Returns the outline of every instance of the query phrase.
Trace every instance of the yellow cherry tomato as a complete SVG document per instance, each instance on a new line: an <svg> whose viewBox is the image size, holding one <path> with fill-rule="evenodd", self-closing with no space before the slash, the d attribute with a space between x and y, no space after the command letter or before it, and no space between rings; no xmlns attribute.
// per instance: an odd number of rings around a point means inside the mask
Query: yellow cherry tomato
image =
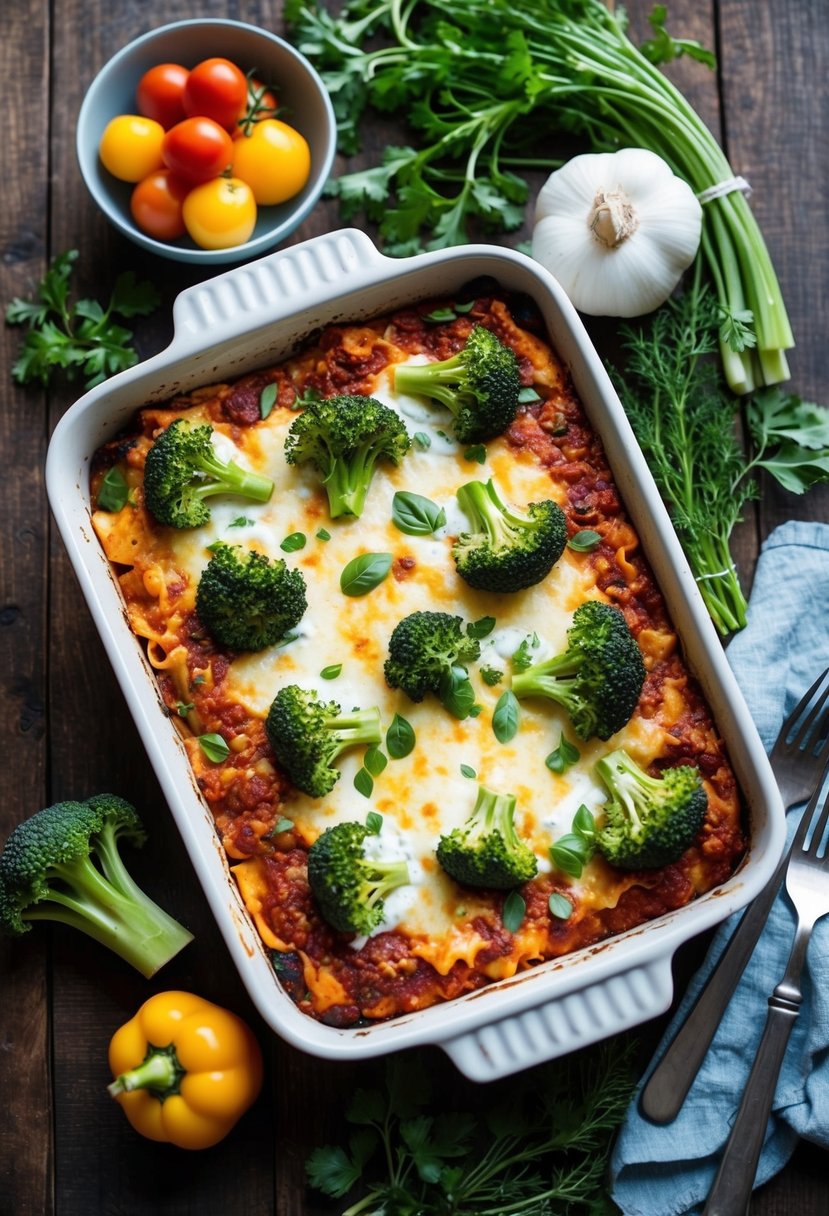
<svg viewBox="0 0 829 1216"><path fill-rule="evenodd" d="M233 173L249 184L258 205L274 205L288 200L298 193L308 181L311 165L310 152L307 142L301 134L287 124L277 119L266 119L257 123L250 134L233 142Z"/></svg>
<svg viewBox="0 0 829 1216"><path fill-rule="evenodd" d="M99 145L99 156L105 168L118 179L129 182L138 182L163 166L161 147L165 132L161 124L152 119L137 115L119 115L111 120L106 126Z"/></svg>
<svg viewBox="0 0 829 1216"><path fill-rule="evenodd" d="M117 1030L109 1046L109 1063L115 1078L108 1091L119 1102L133 1128L149 1139L168 1142L189 1150L213 1146L224 1137L259 1095L263 1074L262 1054L252 1032L238 1016L194 994L178 991L158 993L143 1004L134 1017Z"/></svg>
<svg viewBox="0 0 829 1216"><path fill-rule="evenodd" d="M188 194L183 203L183 219L189 235L201 247L207 249L225 249L245 243L252 235L257 220L257 207L251 187L236 177L218 177L195 187Z"/></svg>

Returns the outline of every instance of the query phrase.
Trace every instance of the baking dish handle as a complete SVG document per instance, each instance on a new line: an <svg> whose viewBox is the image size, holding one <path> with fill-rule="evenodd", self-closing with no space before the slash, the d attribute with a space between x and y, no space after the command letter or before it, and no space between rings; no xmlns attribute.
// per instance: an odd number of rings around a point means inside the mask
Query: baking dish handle
<svg viewBox="0 0 829 1216"><path fill-rule="evenodd" d="M662 954L627 970L610 976L558 998L438 1043L464 1075L477 1082L492 1081L589 1045L661 1014L669 1007L673 994L670 954Z"/></svg>
<svg viewBox="0 0 829 1216"><path fill-rule="evenodd" d="M219 275L184 290L176 299L173 306L174 336L170 349L211 331L223 338L250 327L252 318L272 323L330 295L360 286L362 279L379 265L390 261L376 247L366 234L356 229L343 229L310 239Z"/></svg>

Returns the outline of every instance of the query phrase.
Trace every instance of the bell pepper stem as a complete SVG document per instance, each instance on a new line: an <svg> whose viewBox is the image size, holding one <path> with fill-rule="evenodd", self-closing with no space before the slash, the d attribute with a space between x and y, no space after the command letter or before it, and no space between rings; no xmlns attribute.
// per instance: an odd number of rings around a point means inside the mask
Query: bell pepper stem
<svg viewBox="0 0 829 1216"><path fill-rule="evenodd" d="M175 1048L172 1044L165 1048L149 1047L147 1054L141 1064L119 1075L108 1087L109 1094L114 1097L140 1089L148 1090L162 1101L171 1094L179 1091L181 1080L185 1073L176 1056Z"/></svg>

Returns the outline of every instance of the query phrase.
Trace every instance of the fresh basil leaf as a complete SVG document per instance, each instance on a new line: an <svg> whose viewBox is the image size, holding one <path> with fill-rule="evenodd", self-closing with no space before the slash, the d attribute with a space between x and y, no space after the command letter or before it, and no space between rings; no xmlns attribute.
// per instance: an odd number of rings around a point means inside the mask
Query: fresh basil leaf
<svg viewBox="0 0 829 1216"><path fill-rule="evenodd" d="M593 530L584 529L575 533L567 542L567 547L576 552L588 552L597 548L601 541L601 537L599 533Z"/></svg>
<svg viewBox="0 0 829 1216"><path fill-rule="evenodd" d="M175 710L181 718L186 718L189 712L195 708L195 704L192 702L184 702L180 700L175 703Z"/></svg>
<svg viewBox="0 0 829 1216"><path fill-rule="evenodd" d="M366 818L366 829L369 835L379 835L381 831L383 822L383 816L375 811L370 811Z"/></svg>
<svg viewBox="0 0 829 1216"><path fill-rule="evenodd" d="M392 502L392 519L396 527L402 532L409 535L420 536L430 535L446 523L446 511L424 496L408 491L399 491L394 494Z"/></svg>
<svg viewBox="0 0 829 1216"><path fill-rule="evenodd" d="M572 827L574 833L582 838L588 844L592 845L597 836L595 820L593 815L586 805L582 804L578 809L574 817Z"/></svg>
<svg viewBox="0 0 829 1216"><path fill-rule="evenodd" d="M238 528L252 525L254 521L251 519L243 515L238 517L231 522L227 527L234 528Z"/></svg>
<svg viewBox="0 0 829 1216"><path fill-rule="evenodd" d="M316 533L316 539L322 542L328 542L331 538L331 534L324 528L320 528Z"/></svg>
<svg viewBox="0 0 829 1216"><path fill-rule="evenodd" d="M263 420L267 418L271 412L276 402L277 396L277 385L274 383L270 383L262 390L259 401L260 411L260 415Z"/></svg>
<svg viewBox="0 0 829 1216"><path fill-rule="evenodd" d="M361 767L355 775L353 784L355 789L366 798L370 798L373 792L374 784L372 776L365 767Z"/></svg>
<svg viewBox="0 0 829 1216"><path fill-rule="evenodd" d="M572 877L579 878L583 871L585 861L581 854L573 851L557 843L549 849L551 861L558 869Z"/></svg>
<svg viewBox="0 0 829 1216"><path fill-rule="evenodd" d="M466 630L468 636L479 640L488 636L492 632L496 625L496 618L492 616L486 616L468 624Z"/></svg>
<svg viewBox="0 0 829 1216"><path fill-rule="evenodd" d="M463 454L464 458L468 461L475 462L481 465L485 463L487 456L487 451L485 445L479 444L468 447Z"/></svg>
<svg viewBox="0 0 829 1216"><path fill-rule="evenodd" d="M373 777L378 777L384 770L389 762L384 754L376 745L372 745L366 751L364 758L364 766Z"/></svg>
<svg viewBox="0 0 829 1216"><path fill-rule="evenodd" d="M517 699L511 690L505 690L499 698L494 710L492 724L494 733L498 741L505 744L511 741L517 733L520 716L520 707Z"/></svg>
<svg viewBox="0 0 829 1216"><path fill-rule="evenodd" d="M562 774L580 759L580 752L576 746L569 742L562 732L559 746L546 757L545 764L550 770L558 774Z"/></svg>
<svg viewBox="0 0 829 1216"><path fill-rule="evenodd" d="M199 744L203 752L208 759L215 763L220 763L226 759L229 754L230 749L224 738L219 733L208 733L199 736Z"/></svg>
<svg viewBox="0 0 829 1216"><path fill-rule="evenodd" d="M465 668L456 665L446 677L441 681L440 699L445 707L459 720L463 720L471 715L475 704L475 694Z"/></svg>
<svg viewBox="0 0 829 1216"><path fill-rule="evenodd" d="M341 674L343 665L343 663L328 665L320 671L320 678L327 680L334 680Z"/></svg>
<svg viewBox="0 0 829 1216"><path fill-rule="evenodd" d="M108 470L101 483L97 498L97 504L98 508L108 512L119 512L126 504L129 497L129 488L123 474L116 465Z"/></svg>
<svg viewBox="0 0 829 1216"><path fill-rule="evenodd" d="M532 403L541 400L541 396L532 385L523 387L519 390L518 397L518 403Z"/></svg>
<svg viewBox="0 0 829 1216"><path fill-rule="evenodd" d="M473 779L477 777L477 773L475 769L466 764L460 764L460 773L466 778Z"/></svg>
<svg viewBox="0 0 829 1216"><path fill-rule="evenodd" d="M429 313L424 315L423 319L430 323L440 323L451 322L457 317L454 309L450 307L445 307L436 309Z"/></svg>
<svg viewBox="0 0 829 1216"><path fill-rule="evenodd" d="M573 906L570 900L566 896L559 892L553 892L550 896L548 902L549 911L554 918L565 921L569 919L573 912Z"/></svg>
<svg viewBox="0 0 829 1216"><path fill-rule="evenodd" d="M415 746L416 740L415 732L409 722L399 714L395 713L394 717L386 733L386 746L390 755L394 759L402 759L411 753Z"/></svg>
<svg viewBox="0 0 829 1216"><path fill-rule="evenodd" d="M303 549L307 543L307 539L304 533L300 532L295 532L287 536L280 544L280 549L286 552L294 552Z"/></svg>
<svg viewBox="0 0 829 1216"><path fill-rule="evenodd" d="M505 929L509 932L514 934L520 928L526 913L526 900L516 891L511 891L506 897L502 911L502 921Z"/></svg>
<svg viewBox="0 0 829 1216"><path fill-rule="evenodd" d="M423 450L428 450L431 446L431 438L428 434L421 431L413 433L413 440L417 446Z"/></svg>
<svg viewBox="0 0 829 1216"><path fill-rule="evenodd" d="M392 562L392 553L367 553L362 554L348 562L340 575L340 587L344 594L353 597L363 596L379 585L389 574Z"/></svg>
<svg viewBox="0 0 829 1216"><path fill-rule="evenodd" d="M475 299L465 303L456 303L454 306L455 313L459 316L468 314L475 307Z"/></svg>
<svg viewBox="0 0 829 1216"><path fill-rule="evenodd" d="M294 821L286 817L282 816L276 823L271 831L268 835L272 837L285 832L292 830L294 826Z"/></svg>

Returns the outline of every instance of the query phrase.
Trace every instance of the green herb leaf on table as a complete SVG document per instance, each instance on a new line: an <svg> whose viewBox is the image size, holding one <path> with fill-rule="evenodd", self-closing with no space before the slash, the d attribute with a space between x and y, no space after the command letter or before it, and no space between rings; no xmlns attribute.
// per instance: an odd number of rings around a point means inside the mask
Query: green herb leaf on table
<svg viewBox="0 0 829 1216"><path fill-rule="evenodd" d="M37 287L34 299L13 299L6 308L6 322L11 325L26 325L28 329L12 371L13 378L24 385L38 380L44 386L49 385L54 369L59 368L72 380L79 371L84 377L87 388L136 363L138 357L132 345L132 332L116 322L115 316L126 318L151 313L161 301L153 284L137 280L133 272L125 272L117 278L106 309L96 301L83 299L72 305L69 299L69 280L78 255L75 249L55 257Z"/></svg>
<svg viewBox="0 0 829 1216"><path fill-rule="evenodd" d="M396 712L386 733L386 746L390 756L394 759L402 759L409 755L413 750L416 744L416 736L411 724Z"/></svg>
<svg viewBox="0 0 829 1216"><path fill-rule="evenodd" d="M344 594L351 597L359 597L365 595L378 586L389 574L392 562L392 553L367 553L358 556L347 563L340 575L340 587Z"/></svg>
<svg viewBox="0 0 829 1216"><path fill-rule="evenodd" d="M408 491L396 491L392 501L392 519L396 527L405 534L416 536L428 536L446 524L446 511L424 496Z"/></svg>
<svg viewBox="0 0 829 1216"><path fill-rule="evenodd" d="M345 1115L353 1129L345 1147L330 1146L316 1149L306 1164L310 1184L332 1198L342 1199L361 1184L361 1196L347 1211L416 1216L480 1216L517 1216L520 1212L539 1216L578 1210L596 1216L607 1211L605 1169L614 1134L624 1115L632 1090L632 1045L620 1037L469 1094L475 1112L447 1109L442 1094L439 1105L432 1099L430 1071L419 1052L393 1056L386 1064L382 1090L357 1090Z"/></svg>

